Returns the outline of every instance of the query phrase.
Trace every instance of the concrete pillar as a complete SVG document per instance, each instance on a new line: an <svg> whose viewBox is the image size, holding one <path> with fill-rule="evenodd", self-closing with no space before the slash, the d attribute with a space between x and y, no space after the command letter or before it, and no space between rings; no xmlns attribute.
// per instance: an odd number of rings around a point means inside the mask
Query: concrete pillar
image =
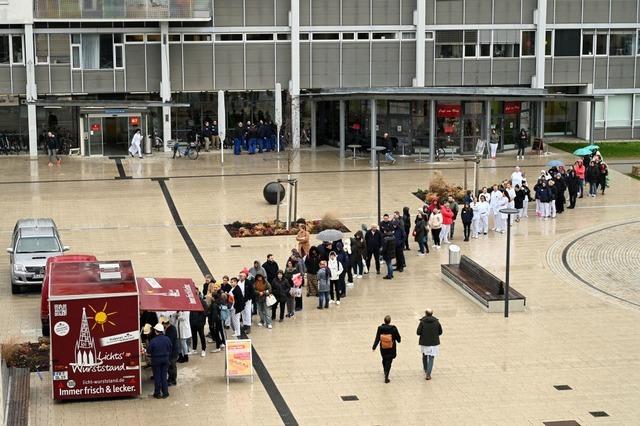
<svg viewBox="0 0 640 426"><path fill-rule="evenodd" d="M168 36L169 32L169 27L168 22L160 22L161 38L161 77L160 94L161 98L164 103L171 103L170 61L169 50L169 40ZM172 138L171 133L171 106L163 106L162 111L163 109L163 131L164 151L170 151L166 143Z"/></svg>
<svg viewBox="0 0 640 426"><path fill-rule="evenodd" d="M300 54L300 0L291 0L290 22L291 34L291 80L290 84L291 104L291 144L294 149L298 149L300 145Z"/></svg>
<svg viewBox="0 0 640 426"><path fill-rule="evenodd" d="M33 24L26 24L24 27L25 54L26 76L26 93L29 142L29 154L31 158L37 158L38 152L38 143L37 120L35 103L37 99L37 91L35 73L35 56L34 43Z"/></svg>
<svg viewBox="0 0 640 426"><path fill-rule="evenodd" d="M416 70L415 87L425 87L425 56L426 20L426 0L417 0L417 8L415 12L416 38Z"/></svg>
<svg viewBox="0 0 640 426"><path fill-rule="evenodd" d="M484 126L483 137L485 140L486 149L488 146L491 132L491 101L486 101L484 102L485 114L485 121Z"/></svg>
<svg viewBox="0 0 640 426"><path fill-rule="evenodd" d="M370 163L371 167L376 167L376 157L377 153L374 148L376 147L377 143L377 104L375 99L370 99L370 131L371 135L370 146Z"/></svg>
<svg viewBox="0 0 640 426"><path fill-rule="evenodd" d="M546 36L547 0L537 0L537 9L534 13L534 21L536 25L535 53L536 55L536 72L532 82L532 88L537 88L541 89L545 87L545 44Z"/></svg>
<svg viewBox="0 0 640 426"><path fill-rule="evenodd" d="M545 116L544 105L544 101L540 101L538 105L538 137L540 138L544 138L544 120Z"/></svg>
<svg viewBox="0 0 640 426"><path fill-rule="evenodd" d="M316 150L316 141L317 143L316 134L317 127L316 114L316 106L317 106L316 102L312 100L310 105L311 123L311 146L312 150Z"/></svg>
<svg viewBox="0 0 640 426"><path fill-rule="evenodd" d="M594 101L589 102L590 110L589 134L589 135L588 139L591 145L595 143L595 131L596 109L596 102Z"/></svg>
<svg viewBox="0 0 640 426"><path fill-rule="evenodd" d="M430 128L429 137L429 162L435 162L435 139L436 127L435 123L436 119L436 101L431 99L430 104L430 109L429 107L430 113L429 124Z"/></svg>
<svg viewBox="0 0 640 426"><path fill-rule="evenodd" d="M340 160L343 160L345 156L346 142L346 101L340 99L339 104L339 136L340 142L339 146L340 150Z"/></svg>

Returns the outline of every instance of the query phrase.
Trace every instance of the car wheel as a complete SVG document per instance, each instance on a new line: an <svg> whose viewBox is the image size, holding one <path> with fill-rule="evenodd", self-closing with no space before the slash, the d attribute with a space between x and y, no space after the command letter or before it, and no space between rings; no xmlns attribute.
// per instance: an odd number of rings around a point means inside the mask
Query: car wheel
<svg viewBox="0 0 640 426"><path fill-rule="evenodd" d="M11 288L12 294L17 294L21 293L21 286L16 284L12 282L11 284Z"/></svg>

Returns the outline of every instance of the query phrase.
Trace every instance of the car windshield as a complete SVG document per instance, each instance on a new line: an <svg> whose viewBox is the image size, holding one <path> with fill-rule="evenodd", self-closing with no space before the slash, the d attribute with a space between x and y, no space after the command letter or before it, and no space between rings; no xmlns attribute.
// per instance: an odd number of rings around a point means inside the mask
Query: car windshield
<svg viewBox="0 0 640 426"><path fill-rule="evenodd" d="M31 253L54 252L60 252L60 247L56 238L54 237L32 237L30 238L21 238L18 242L16 249L16 253Z"/></svg>

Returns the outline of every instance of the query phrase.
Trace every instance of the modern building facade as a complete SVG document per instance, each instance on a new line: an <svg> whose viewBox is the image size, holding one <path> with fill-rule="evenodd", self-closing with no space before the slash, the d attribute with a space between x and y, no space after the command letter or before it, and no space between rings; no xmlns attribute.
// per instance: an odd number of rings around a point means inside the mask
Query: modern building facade
<svg viewBox="0 0 640 426"><path fill-rule="evenodd" d="M223 113L228 133L238 121L274 119L276 98L282 96L294 146L311 130L310 143L345 147L353 137L372 141L388 130L409 150L445 142L463 153L474 151L476 140L486 138L492 127L502 135L501 148L512 146L521 127L533 136L562 135L591 139L628 139L637 137L640 125L639 40L640 0L32 0L0 0L0 132L29 145L29 153L36 156L41 133L53 128L79 148L84 156L125 153L132 129L142 127L147 134L154 130L166 140L183 138L207 118L216 119Z"/></svg>

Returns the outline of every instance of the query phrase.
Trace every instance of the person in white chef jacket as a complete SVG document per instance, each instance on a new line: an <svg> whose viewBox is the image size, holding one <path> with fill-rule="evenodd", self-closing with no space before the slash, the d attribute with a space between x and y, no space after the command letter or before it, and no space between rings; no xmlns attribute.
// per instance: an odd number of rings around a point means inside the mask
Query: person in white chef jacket
<svg viewBox="0 0 640 426"><path fill-rule="evenodd" d="M131 145L129 149L129 154L130 152L131 157L133 157L137 154L141 159L142 157L142 153L141 148L142 136L141 131L142 130L139 129L135 130L135 131L131 141Z"/></svg>

